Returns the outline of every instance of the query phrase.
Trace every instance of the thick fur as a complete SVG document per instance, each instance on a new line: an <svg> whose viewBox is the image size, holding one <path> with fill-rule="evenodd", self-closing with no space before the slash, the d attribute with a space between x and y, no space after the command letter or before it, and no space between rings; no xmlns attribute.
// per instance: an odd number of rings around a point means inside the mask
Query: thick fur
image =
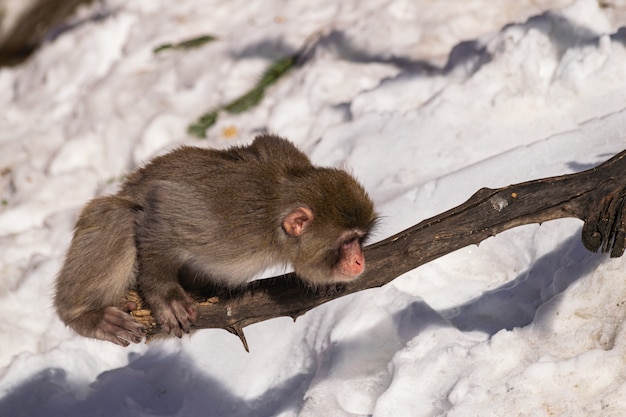
<svg viewBox="0 0 626 417"><path fill-rule="evenodd" d="M58 276L55 303L60 317L80 334L124 345L141 340L143 329L126 314L134 306L123 300L127 289L137 288L164 329L180 337L195 319L193 303L185 291L218 285L235 288L243 285L253 276L273 264L291 264L298 275L313 287L354 278L339 271L344 242L364 238L376 220L372 203L362 187L346 172L334 169L314 167L306 156L288 141L272 135L261 135L250 145L220 151L185 146L156 159L130 175L117 195L93 199L81 213L65 264ZM304 207L314 215L300 236L292 236L286 232L283 223L286 215L298 207Z"/></svg>

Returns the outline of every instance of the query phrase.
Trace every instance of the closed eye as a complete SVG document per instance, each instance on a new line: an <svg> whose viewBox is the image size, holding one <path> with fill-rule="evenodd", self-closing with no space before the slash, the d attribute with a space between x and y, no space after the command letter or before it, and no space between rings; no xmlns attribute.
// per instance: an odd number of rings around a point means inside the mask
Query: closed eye
<svg viewBox="0 0 626 417"><path fill-rule="evenodd" d="M354 245L355 241L361 242L361 238L357 237L354 238L343 242L342 247L344 249L346 249Z"/></svg>

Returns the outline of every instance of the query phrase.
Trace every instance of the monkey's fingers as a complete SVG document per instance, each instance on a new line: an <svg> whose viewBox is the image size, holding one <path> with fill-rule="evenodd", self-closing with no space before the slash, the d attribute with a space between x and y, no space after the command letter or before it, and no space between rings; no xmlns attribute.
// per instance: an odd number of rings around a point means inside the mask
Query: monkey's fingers
<svg viewBox="0 0 626 417"><path fill-rule="evenodd" d="M130 312L138 309L138 305L136 302L132 301L128 301L124 303L123 303L121 307L119 308L123 311L127 313L131 313Z"/></svg>
<svg viewBox="0 0 626 417"><path fill-rule="evenodd" d="M102 319L98 326L98 332L102 339L125 347L132 343L140 343L145 335L147 330L144 326L136 321L127 313L116 307L111 306L104 309ZM127 305L122 308L130 307Z"/></svg>
<svg viewBox="0 0 626 417"><path fill-rule="evenodd" d="M191 330L191 323L195 321L197 315L193 303L190 299L179 300L178 298L170 302L168 309L161 310L157 316L157 320L161 325L163 329L166 333L175 335L176 337L181 338L184 333L189 334Z"/></svg>

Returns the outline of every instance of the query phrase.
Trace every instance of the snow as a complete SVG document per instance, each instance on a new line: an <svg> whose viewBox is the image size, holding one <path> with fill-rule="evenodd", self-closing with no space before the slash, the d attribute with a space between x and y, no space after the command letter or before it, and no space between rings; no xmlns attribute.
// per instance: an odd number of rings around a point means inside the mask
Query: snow
<svg viewBox="0 0 626 417"><path fill-rule="evenodd" d="M513 2L400 0L378 1L224 1L106 0L80 10L81 22L47 43L25 64L0 70L0 317L0 416L375 416L621 416L626 414L626 282L623 278L626 260L587 252L580 241L581 221L566 219L516 228L413 270L382 288L362 292L318 307L296 321L281 317L245 328L251 352L246 354L238 339L222 330L204 330L188 338L122 348L75 335L55 316L51 301L54 278L62 263L80 207L93 196L114 192L124 173L156 155L183 143L221 148L248 141L264 129L291 138L319 164L346 168L365 184L384 219L373 240L381 239L461 203L481 187L494 187L587 169L626 149L626 6L620 1L519 1ZM322 39L311 60L270 88L260 106L238 115L221 115L203 141L186 135L186 126L206 111L245 92L272 60L294 52L313 35ZM156 46L207 34L219 39L194 50L151 52Z"/></svg>

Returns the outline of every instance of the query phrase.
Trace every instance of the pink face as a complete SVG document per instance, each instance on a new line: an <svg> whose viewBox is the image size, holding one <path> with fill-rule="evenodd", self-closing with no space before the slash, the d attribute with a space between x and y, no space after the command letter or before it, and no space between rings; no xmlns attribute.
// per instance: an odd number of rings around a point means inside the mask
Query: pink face
<svg viewBox="0 0 626 417"><path fill-rule="evenodd" d="M298 264L293 266L302 279L313 285L337 283L352 281L362 274L365 268L365 261L362 249L362 242L367 234L367 230L354 229L342 232L338 230L339 238L329 245L328 249L333 251L332 257L334 263L321 266L320 259L312 259L311 266L308 270L301 264L298 271ZM294 209L287 214L282 225L286 234L292 237L299 237L306 233L313 221L314 217L312 210L305 206L301 206ZM337 228L333 228L320 236L331 236ZM328 262L328 259L322 259L322 262Z"/></svg>
<svg viewBox="0 0 626 417"><path fill-rule="evenodd" d="M348 237L344 238L343 242L340 249L341 254L341 258L334 271L334 277L336 281L348 281L358 277L364 270L365 266L365 261L361 246L361 240L364 234L360 231L350 232Z"/></svg>

